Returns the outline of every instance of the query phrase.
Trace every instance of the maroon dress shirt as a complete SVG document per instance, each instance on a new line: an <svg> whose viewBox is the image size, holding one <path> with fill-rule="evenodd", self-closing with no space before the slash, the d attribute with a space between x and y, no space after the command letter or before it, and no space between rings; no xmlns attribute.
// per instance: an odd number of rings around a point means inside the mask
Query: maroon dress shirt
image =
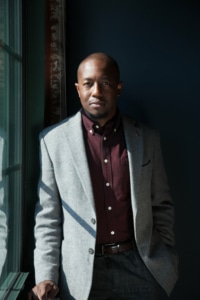
<svg viewBox="0 0 200 300"><path fill-rule="evenodd" d="M91 177L96 208L97 220L97 244L114 243L127 241L133 237L133 223L130 190L130 182L128 158L121 117L119 112L109 121L102 127L89 119L82 110L82 116L84 137L87 155Z"/></svg>

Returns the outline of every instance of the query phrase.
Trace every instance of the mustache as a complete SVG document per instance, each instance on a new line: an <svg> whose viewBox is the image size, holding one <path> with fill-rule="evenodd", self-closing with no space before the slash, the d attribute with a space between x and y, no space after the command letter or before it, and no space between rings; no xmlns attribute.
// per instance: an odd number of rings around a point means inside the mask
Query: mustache
<svg viewBox="0 0 200 300"><path fill-rule="evenodd" d="M96 99L91 99L87 102L90 104L94 104L103 103L107 102L103 99L101 98L94 98Z"/></svg>

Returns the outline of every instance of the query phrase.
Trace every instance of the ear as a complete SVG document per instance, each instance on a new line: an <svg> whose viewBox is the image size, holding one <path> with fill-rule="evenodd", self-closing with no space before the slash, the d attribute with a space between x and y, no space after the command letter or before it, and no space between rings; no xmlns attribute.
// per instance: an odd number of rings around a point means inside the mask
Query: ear
<svg viewBox="0 0 200 300"><path fill-rule="evenodd" d="M117 96L120 96L123 86L123 82L121 81L120 81L117 86Z"/></svg>
<svg viewBox="0 0 200 300"><path fill-rule="evenodd" d="M79 84L77 83L75 83L75 86L79 96L80 98L79 88Z"/></svg>

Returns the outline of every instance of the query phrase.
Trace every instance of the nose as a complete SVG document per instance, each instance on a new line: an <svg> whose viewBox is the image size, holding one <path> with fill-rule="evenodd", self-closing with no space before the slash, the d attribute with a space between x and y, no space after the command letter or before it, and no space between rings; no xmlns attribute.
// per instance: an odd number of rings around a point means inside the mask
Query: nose
<svg viewBox="0 0 200 300"><path fill-rule="evenodd" d="M95 82L93 86L92 92L92 96L98 98L100 98L102 96L100 84L97 82Z"/></svg>

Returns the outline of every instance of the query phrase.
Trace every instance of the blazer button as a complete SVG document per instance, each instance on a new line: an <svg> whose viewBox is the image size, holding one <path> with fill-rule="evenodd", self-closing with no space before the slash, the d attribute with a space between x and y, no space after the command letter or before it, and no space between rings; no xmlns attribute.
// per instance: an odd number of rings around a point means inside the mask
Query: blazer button
<svg viewBox="0 0 200 300"><path fill-rule="evenodd" d="M91 248L89 248L89 254L94 254L94 250Z"/></svg>
<svg viewBox="0 0 200 300"><path fill-rule="evenodd" d="M91 220L92 224L96 224L96 221L93 217Z"/></svg>

